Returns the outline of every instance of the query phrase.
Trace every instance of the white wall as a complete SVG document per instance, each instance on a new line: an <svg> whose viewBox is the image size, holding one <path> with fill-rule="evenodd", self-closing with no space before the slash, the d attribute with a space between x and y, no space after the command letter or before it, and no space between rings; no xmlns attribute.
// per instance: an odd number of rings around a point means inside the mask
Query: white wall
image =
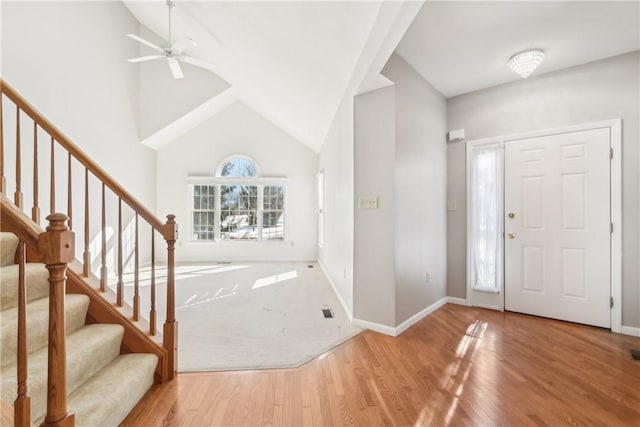
<svg viewBox="0 0 640 427"><path fill-rule="evenodd" d="M138 144L138 68L125 60L138 55L138 46L123 34L138 32L138 23L122 2L3 2L2 23L2 77L65 133L91 157L135 195L153 209L155 205L155 152Z"/></svg>
<svg viewBox="0 0 640 427"><path fill-rule="evenodd" d="M140 139L143 140L176 120L215 96L230 85L210 71L185 63L180 64L185 77L181 79L174 79L171 73L166 60L159 59L141 63L135 66L139 71L139 95ZM140 25L139 35L144 38L163 47L167 42L144 26ZM132 40L130 42L139 46L138 56L146 56L154 52L149 48ZM188 53L197 53L198 47L189 48Z"/></svg>
<svg viewBox="0 0 640 427"><path fill-rule="evenodd" d="M319 260L344 307L349 317L353 317L353 271L354 211L353 207L354 199L354 185L353 166L354 162L353 121L353 96L347 95L341 102L328 134L322 146L319 156L319 169L324 171L324 245L319 250Z"/></svg>
<svg viewBox="0 0 640 427"><path fill-rule="evenodd" d="M317 259L316 176L318 169L318 155L241 103L236 103L225 110L158 151L158 212L174 212L181 227L176 252L177 262L218 261L305 260ZM188 176L214 176L216 169L222 161L233 154L245 154L256 161L263 176L287 176L285 226L286 241L259 242L249 241L200 242L190 240L190 230L191 222L189 209Z"/></svg>
<svg viewBox="0 0 640 427"><path fill-rule="evenodd" d="M138 54L138 45L124 35L137 32L139 24L121 2L2 2L1 41L2 77L96 162L153 212L155 208L155 189L156 153L138 143L138 67L125 61ZM84 168L75 162L72 169L73 221L76 237L76 258L82 258L84 247ZM33 201L33 123L24 116L22 122L22 187L25 193L25 211L30 212ZM49 139L44 133L40 133L38 146L40 179L39 197L42 219L50 212L48 176L50 172ZM56 153L56 212L67 212L67 155L60 149ZM90 241L99 247L100 213L100 185L91 176L89 194L91 208L90 223ZM15 122L5 122L5 161L9 195L15 190L15 138L10 135ZM111 274L115 263L114 246L117 242L113 233L117 226L117 201L107 193L107 222L108 248L107 263ZM125 237L132 233L131 212L125 208L123 214ZM98 271L100 260L95 246L92 252L93 272ZM125 260L130 260L132 245L129 238L125 243ZM5 100L5 120L16 115ZM148 248L142 247L141 262L148 260ZM143 231L140 241L148 241Z"/></svg>
<svg viewBox="0 0 640 427"><path fill-rule="evenodd" d="M396 144L395 149L395 253L396 287L395 320L396 326L446 296L446 133L447 123L445 98L400 57L394 53L383 70L383 74L395 83ZM427 284L427 273L431 276Z"/></svg>
<svg viewBox="0 0 640 427"><path fill-rule="evenodd" d="M354 182L355 190L354 211L354 279L353 284L354 318L389 326L395 326L395 304L396 282L395 259L396 239L395 221L396 205L394 184L395 128L395 90L392 85L354 97ZM375 209L359 209L359 198L364 196L377 196L379 206Z"/></svg>
<svg viewBox="0 0 640 427"><path fill-rule="evenodd" d="M452 98L448 102L448 120L450 129L464 128L468 140L618 118L623 119L623 132L622 157L622 187L623 290L622 324L626 326L640 327L640 278L639 269L640 249L640 202L639 132L640 120L640 52L624 55ZM462 202L466 197L463 183L465 179L464 144L449 144L449 159L459 159L458 163L451 162L448 177L450 184L449 199L458 201L459 215L450 218L450 230L464 230L465 212ZM463 272L467 269L462 255L466 252L466 236L450 234L448 253L451 263L450 268ZM448 295L463 297L465 292L464 274L459 274L448 283Z"/></svg>

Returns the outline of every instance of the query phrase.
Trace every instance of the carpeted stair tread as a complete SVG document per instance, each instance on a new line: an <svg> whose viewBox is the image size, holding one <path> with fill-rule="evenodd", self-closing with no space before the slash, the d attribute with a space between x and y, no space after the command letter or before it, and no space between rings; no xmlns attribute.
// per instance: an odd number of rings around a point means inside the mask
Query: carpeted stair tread
<svg viewBox="0 0 640 427"><path fill-rule="evenodd" d="M31 302L26 306L27 338L27 344L28 352L31 353L47 345L48 337L49 297L44 297ZM17 307L0 312L0 323L2 327L0 331L0 348L2 349L0 366L4 367L16 363L17 333ZM67 294L65 300L65 320L67 335L84 326L90 299L86 295L76 294Z"/></svg>
<svg viewBox="0 0 640 427"><path fill-rule="evenodd" d="M65 294L66 357L66 386L68 410L75 414L75 426L117 426L128 414L153 384L158 358L153 354L119 354L125 329L121 325L109 324L99 324L85 325L90 300L87 295L75 294ZM38 425L44 420L47 402L49 287L49 273L44 264L28 262L25 267L27 300L26 310L28 361L28 394L31 399L31 419L34 425ZM0 232L0 400L12 403L16 399L17 296L19 267L15 263L15 255L19 240L13 233Z"/></svg>
<svg viewBox="0 0 640 427"><path fill-rule="evenodd" d="M14 263L16 250L18 245L19 241L18 237L12 233L8 232L0 232L0 266L10 265Z"/></svg>
<svg viewBox="0 0 640 427"><path fill-rule="evenodd" d="M68 405L69 411L75 413L76 427L113 427L118 426L153 384L155 370L158 360L156 355L139 353L122 355L116 358L108 365L71 394L68 398Z"/></svg>
<svg viewBox="0 0 640 427"><path fill-rule="evenodd" d="M121 325L103 324L94 324L85 326L67 336L66 343L67 365L67 394L71 393L119 355L121 342L124 331ZM28 388L31 399L31 411L32 419L38 419L44 416L46 409L47 365L48 359L46 346L29 355L28 366L29 373ZM11 364L1 370L1 395L3 400L13 402L16 396L16 365Z"/></svg>
<svg viewBox="0 0 640 427"><path fill-rule="evenodd" d="M49 273L44 264L38 263L27 263L25 266L25 280L26 286L27 302L48 296L49 292ZM17 306L17 301L18 279L19 272L17 263L0 267L0 309L5 310Z"/></svg>

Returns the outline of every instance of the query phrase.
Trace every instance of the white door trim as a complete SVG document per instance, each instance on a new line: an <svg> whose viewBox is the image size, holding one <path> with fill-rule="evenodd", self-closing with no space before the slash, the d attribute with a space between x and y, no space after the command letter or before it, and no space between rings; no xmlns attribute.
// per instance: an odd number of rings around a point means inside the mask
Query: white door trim
<svg viewBox="0 0 640 427"><path fill-rule="evenodd" d="M467 141L466 145L467 155L467 299L468 305L473 305L473 296L471 272L470 244L469 225L470 218L469 211L470 165L471 147L489 144L500 144L504 148L505 142L565 133L605 128L610 129L610 142L613 154L610 164L610 174L611 196L610 205L613 228L611 235L611 295L614 303L611 309L611 332L623 333L621 304L622 288L622 175L621 149L622 145L622 119L617 119L587 123L570 126L533 131ZM486 307L503 310L504 306L504 293L503 291L500 307Z"/></svg>

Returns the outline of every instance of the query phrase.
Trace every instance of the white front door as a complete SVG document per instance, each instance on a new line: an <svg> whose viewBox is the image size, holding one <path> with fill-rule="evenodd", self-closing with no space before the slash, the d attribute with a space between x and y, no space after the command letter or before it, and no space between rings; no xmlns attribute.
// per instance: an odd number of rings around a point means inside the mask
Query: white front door
<svg viewBox="0 0 640 427"><path fill-rule="evenodd" d="M610 280L611 258L610 217L610 128L603 128L505 142L505 309L512 311L604 327L611 327L610 306L611 285Z"/></svg>

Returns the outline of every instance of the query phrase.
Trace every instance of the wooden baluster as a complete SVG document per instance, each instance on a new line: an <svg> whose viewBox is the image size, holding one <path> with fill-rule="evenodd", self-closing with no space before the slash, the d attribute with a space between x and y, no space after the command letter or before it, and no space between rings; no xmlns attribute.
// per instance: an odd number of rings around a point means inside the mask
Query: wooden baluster
<svg viewBox="0 0 640 427"><path fill-rule="evenodd" d="M21 189L21 141L20 118L20 108L16 106L16 190L14 196L14 202L17 207L22 209L23 205L23 195Z"/></svg>
<svg viewBox="0 0 640 427"><path fill-rule="evenodd" d="M38 171L39 168L38 163L38 142L37 144L38 128L37 124L34 120L34 156L33 175L34 197L34 204L32 210L32 218L35 223L40 224L39 192Z"/></svg>
<svg viewBox="0 0 640 427"><path fill-rule="evenodd" d="M58 212L47 216L49 223L45 232L39 235L39 255L49 271L50 292L49 297L49 325L48 358L47 411L43 426L50 426L65 427L74 425L74 415L67 412L66 373L66 344L64 298L67 266L74 258L74 233L69 230L65 224L67 216Z"/></svg>
<svg viewBox="0 0 640 427"><path fill-rule="evenodd" d="M135 217L135 241L134 264L134 286L133 309L133 321L139 321L140 317L140 309L139 286L139 240L138 219L138 215L136 212Z"/></svg>
<svg viewBox="0 0 640 427"><path fill-rule="evenodd" d="M72 156L70 152L68 154L68 196L67 198L68 204L67 208L68 224L69 229L72 230L72 204L73 206L72 199Z"/></svg>
<svg viewBox="0 0 640 427"><path fill-rule="evenodd" d="M177 352L178 330L178 323L175 318L175 266L174 262L175 242L177 238L177 225L175 221L175 215L169 214L163 230L163 235L167 244L167 286L166 309L166 318L163 330L163 347L167 350L168 358L165 374L167 380L173 379L177 371Z"/></svg>
<svg viewBox="0 0 640 427"><path fill-rule="evenodd" d="M24 241L20 240L18 246L18 264L19 268L18 285L18 323L17 346L17 397L14 404L14 426L25 427L30 426L30 398L27 394L27 374L28 376L27 361L26 298L25 263L26 263L26 246Z"/></svg>
<svg viewBox="0 0 640 427"><path fill-rule="evenodd" d="M150 335L155 336L156 332L156 311L155 302L156 298L155 279L155 229L151 226L151 267L150 290L150 313L149 317L150 327Z"/></svg>
<svg viewBox="0 0 640 427"><path fill-rule="evenodd" d="M101 217L101 257L100 280L100 291L105 293L107 285L107 277L108 271L106 263L106 255L107 251L106 238L106 206L105 189L105 185L106 184L102 183L102 189L101 196L102 200Z"/></svg>
<svg viewBox="0 0 640 427"><path fill-rule="evenodd" d="M55 141L53 136L51 136L50 172L50 211L51 213L55 212Z"/></svg>
<svg viewBox="0 0 640 427"><path fill-rule="evenodd" d="M0 191L2 194L6 194L6 178L4 174L4 140L3 135L4 131L3 122L3 110L2 106L3 102L3 97L0 92Z"/></svg>
<svg viewBox="0 0 640 427"><path fill-rule="evenodd" d="M83 265L83 275L88 278L90 271L90 266L91 260L89 244L90 236L89 208L89 172L88 168L85 168L85 197L84 220L84 242Z"/></svg>
<svg viewBox="0 0 640 427"><path fill-rule="evenodd" d="M123 274L123 256L122 233L122 200L120 197L118 200L118 242L118 274L117 287L116 304L119 306L123 306L124 295Z"/></svg>

